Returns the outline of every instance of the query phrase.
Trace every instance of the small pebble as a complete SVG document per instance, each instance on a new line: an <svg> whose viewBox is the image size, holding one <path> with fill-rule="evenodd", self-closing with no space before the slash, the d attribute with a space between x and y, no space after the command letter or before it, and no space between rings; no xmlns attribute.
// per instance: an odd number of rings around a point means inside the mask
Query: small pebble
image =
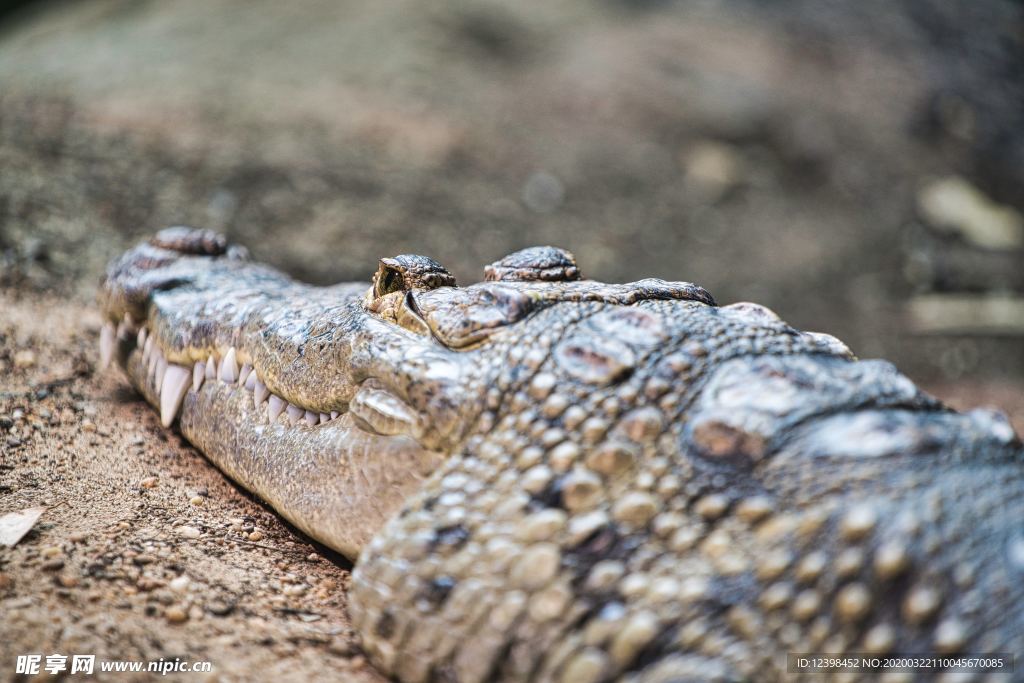
<svg viewBox="0 0 1024 683"><path fill-rule="evenodd" d="M79 585L79 579L74 576L66 574L62 574L57 577L58 584L65 588L71 588L75 587Z"/></svg>
<svg viewBox="0 0 1024 683"><path fill-rule="evenodd" d="M164 615L168 622L173 623L182 623L188 619L188 615L185 609L177 605L172 605L166 609Z"/></svg>
<svg viewBox="0 0 1024 683"><path fill-rule="evenodd" d="M47 561L42 564L42 569L49 571L54 571L62 569L64 566L64 560L60 558L56 558Z"/></svg>
<svg viewBox="0 0 1024 683"><path fill-rule="evenodd" d="M25 349L18 351L14 354L14 364L17 368L24 369L30 368L34 366L36 362L36 355L33 351Z"/></svg>
<svg viewBox="0 0 1024 683"><path fill-rule="evenodd" d="M210 613L216 616L226 616L233 610L234 605L221 601L214 601L207 603L206 608Z"/></svg>
<svg viewBox="0 0 1024 683"><path fill-rule="evenodd" d="M188 526L182 526L177 528L177 533L181 536L188 539L195 539L199 538L201 534L200 530L194 527Z"/></svg>
<svg viewBox="0 0 1024 683"><path fill-rule="evenodd" d="M264 534L257 530L248 534L248 540L254 542L260 541L264 538Z"/></svg>
<svg viewBox="0 0 1024 683"><path fill-rule="evenodd" d="M158 477L154 476L149 476L140 481L140 487L147 489L151 489L155 488L158 484Z"/></svg>
<svg viewBox="0 0 1024 683"><path fill-rule="evenodd" d="M327 649L333 654L344 657L349 657L358 652L358 650L354 645L350 639L343 638L339 636L336 636L328 642Z"/></svg>
<svg viewBox="0 0 1024 683"><path fill-rule="evenodd" d="M136 585L139 590L146 591L151 591L157 588L163 587L165 584L163 581L149 577L142 576L137 581Z"/></svg>
<svg viewBox="0 0 1024 683"><path fill-rule="evenodd" d="M189 502L195 506L202 506L204 502L203 498L197 495L192 497Z"/></svg>
<svg viewBox="0 0 1024 683"><path fill-rule="evenodd" d="M190 584L190 580L188 576L182 575L171 580L168 584L171 590L180 593L186 592Z"/></svg>

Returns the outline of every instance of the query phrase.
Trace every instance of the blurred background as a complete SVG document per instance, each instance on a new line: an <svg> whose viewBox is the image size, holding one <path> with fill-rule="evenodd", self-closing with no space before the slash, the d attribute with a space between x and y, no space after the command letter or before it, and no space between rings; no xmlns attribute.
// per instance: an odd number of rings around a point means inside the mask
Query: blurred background
<svg viewBox="0 0 1024 683"><path fill-rule="evenodd" d="M994 0L778 0L670 0L450 1L204 0L169 2L83 0L74 2L22 2L0 14L0 286L26 297L55 292L90 303L106 261L155 230L173 223L212 227L249 246L255 256L313 283L370 278L378 257L406 252L431 254L466 284L482 277L482 266L526 245L551 243L574 251L585 276L614 282L650 277L698 281L723 302L758 300L798 327L837 334L861 357L887 356L925 385L999 404L1024 398L1024 7Z"/></svg>

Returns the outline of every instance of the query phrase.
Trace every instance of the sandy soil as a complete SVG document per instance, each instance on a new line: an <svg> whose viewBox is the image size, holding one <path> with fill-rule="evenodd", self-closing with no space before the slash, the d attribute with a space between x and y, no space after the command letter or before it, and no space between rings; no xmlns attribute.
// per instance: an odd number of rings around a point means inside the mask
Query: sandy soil
<svg viewBox="0 0 1024 683"><path fill-rule="evenodd" d="M297 533L258 501L236 487L177 435L161 428L154 412L132 391L117 369L101 373L95 369L99 313L43 297L23 298L9 292L0 296L0 514L36 506L48 508L32 531L13 548L0 549L0 680L13 679L17 654L95 654L98 660L204 660L212 662L212 674L179 674L179 680L251 681L255 671L265 680L381 681L359 653L344 610L350 563ZM107 674L117 680L149 680L143 675Z"/></svg>
<svg viewBox="0 0 1024 683"><path fill-rule="evenodd" d="M0 680L12 675L17 654L95 654L100 659L212 661L212 674L180 674L178 678L222 681L251 680L254 672L273 680L381 681L359 653L357 638L350 630L345 605L350 563L301 535L248 494L233 485L179 436L160 427L155 412L134 393L117 370L96 371L96 341L100 320L98 312L56 299L7 292L0 300L0 514L36 506L48 508L32 531L12 549L0 548ZM1018 431L1024 431L1024 396L1011 384L960 383L929 387L959 408L996 404L1011 413ZM143 675L115 674L117 680L147 680Z"/></svg>

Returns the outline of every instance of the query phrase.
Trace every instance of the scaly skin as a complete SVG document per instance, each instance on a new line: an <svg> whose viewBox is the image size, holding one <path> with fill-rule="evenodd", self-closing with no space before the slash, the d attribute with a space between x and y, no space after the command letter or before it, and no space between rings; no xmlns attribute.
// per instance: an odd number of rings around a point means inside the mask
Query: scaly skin
<svg viewBox="0 0 1024 683"><path fill-rule="evenodd" d="M112 263L100 297L111 324L104 333L105 356L116 355L135 386L213 462L312 536L357 559L350 598L352 618L375 665L403 681L635 681L786 680L786 652L888 653L1024 652L1024 534L1024 451L1004 417L986 410L957 415L923 393L885 361L858 361L834 338L794 330L754 303L719 307L696 285L651 280L620 286L582 280L570 254L548 247L519 252L487 268L488 281L460 289L438 264L419 256L383 260L372 286L308 287L256 263L213 233L171 228ZM212 358L220 378L191 384L194 363ZM295 405L277 416L265 389ZM255 367L247 387L235 378Z"/></svg>

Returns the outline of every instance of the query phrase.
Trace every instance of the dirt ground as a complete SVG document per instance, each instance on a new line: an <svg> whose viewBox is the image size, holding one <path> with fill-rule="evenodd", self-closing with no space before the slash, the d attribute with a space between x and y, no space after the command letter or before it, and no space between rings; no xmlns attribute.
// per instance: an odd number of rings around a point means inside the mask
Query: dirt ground
<svg viewBox="0 0 1024 683"><path fill-rule="evenodd" d="M357 640L349 628L344 600L351 564L296 532L253 497L232 484L179 436L161 428L155 412L134 393L117 369L96 371L99 313L56 299L6 292L0 295L0 376L4 377L0 399L0 513L38 506L48 508L32 531L12 549L0 549L0 679L11 677L17 654L96 654L98 659L211 661L211 674L179 674L179 679L220 681L269 680L381 681L359 653ZM959 409L993 404L1011 413L1017 432L1024 432L1024 397L1013 385L993 382L930 387ZM148 680L145 675L109 674L115 680Z"/></svg>
<svg viewBox="0 0 1024 683"><path fill-rule="evenodd" d="M367 682L383 680L363 660L350 631L344 603L350 563L299 534L254 498L233 485L179 436L161 428L155 412L136 395L118 371L96 372L99 315L54 298L22 297L7 291L0 300L0 514L38 506L47 508L34 529L13 548L0 548L0 680L14 680L17 654L94 654L98 660L163 660L211 661L213 673L168 675L169 680L245 681L254 679L293 681L326 680ZM107 674L107 680L150 680L153 675Z"/></svg>

